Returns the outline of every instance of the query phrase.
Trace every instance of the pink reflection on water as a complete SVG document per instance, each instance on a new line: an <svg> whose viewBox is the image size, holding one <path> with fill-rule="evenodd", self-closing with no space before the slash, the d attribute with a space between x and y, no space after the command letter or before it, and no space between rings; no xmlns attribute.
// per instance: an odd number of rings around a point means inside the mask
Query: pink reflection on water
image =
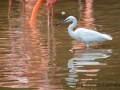
<svg viewBox="0 0 120 90"><path fill-rule="evenodd" d="M8 10L8 16L9 18L11 13L12 1L14 0L9 0L8 3L9 1ZM22 0L23 12L25 15L25 0Z"/></svg>
<svg viewBox="0 0 120 90"><path fill-rule="evenodd" d="M6 54L5 58L4 63L2 66L3 70L0 70L3 72L1 72L4 77L5 78L0 78L2 82L1 82L0 86L2 87L21 88L38 88L38 90L51 90L54 88L60 88L63 86L59 85L55 85L56 82L60 82L59 79L55 79L54 80L53 75L58 69L58 67L54 64L53 66L52 61L56 60L55 59L56 53L56 40L54 36L54 32L53 21L54 16L46 12L45 15L49 14L48 15L48 18L47 20L39 20L40 24L39 22L40 25L32 25L34 24L29 25L29 20L31 9L32 11L31 7L33 7L31 3L27 1L26 4L26 15L25 17L22 13L19 18L12 19L14 18L9 17L9 25L10 41L11 41L9 46L11 47L11 52L10 54ZM44 34L43 29L47 30L47 33ZM45 12L46 7L45 9L40 9L42 10L41 12ZM48 19L48 25L44 25L45 22L46 24ZM43 16L40 12L39 17L40 16ZM16 27L17 24L19 24L20 25ZM52 14L54 13L52 9ZM51 85L49 84L54 83ZM36 28L39 27L39 29ZM47 35L47 39L46 37Z"/></svg>
<svg viewBox="0 0 120 90"><path fill-rule="evenodd" d="M79 6L80 4L79 10L80 18L79 16L80 19L78 21L78 26L81 27L94 30L95 28L93 24L94 24L93 11L92 7L93 3L93 0L86 0L85 5L83 8L83 3L82 4L81 0L79 0ZM83 13L83 9L85 7L85 11Z"/></svg>
<svg viewBox="0 0 120 90"><path fill-rule="evenodd" d="M93 29L94 31L95 27L93 26L94 20L94 19L92 15L93 11L92 9L93 1L94 0L86 0L85 5L85 6L84 6L84 5L81 1L82 0L79 0L79 15L80 13L79 18L77 28L80 27L81 27L89 29ZM82 43L78 41L74 40L72 41L73 47L72 49L76 49L74 50L79 49L85 49L85 45ZM84 7L86 8L85 9L84 13L83 11Z"/></svg>

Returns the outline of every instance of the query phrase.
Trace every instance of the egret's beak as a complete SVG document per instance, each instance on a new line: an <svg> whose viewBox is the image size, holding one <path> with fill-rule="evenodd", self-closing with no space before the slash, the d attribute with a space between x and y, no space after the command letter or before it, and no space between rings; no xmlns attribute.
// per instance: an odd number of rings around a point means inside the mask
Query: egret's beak
<svg viewBox="0 0 120 90"><path fill-rule="evenodd" d="M55 25L56 26L57 26L64 23L68 21L70 19L66 19L62 21Z"/></svg>

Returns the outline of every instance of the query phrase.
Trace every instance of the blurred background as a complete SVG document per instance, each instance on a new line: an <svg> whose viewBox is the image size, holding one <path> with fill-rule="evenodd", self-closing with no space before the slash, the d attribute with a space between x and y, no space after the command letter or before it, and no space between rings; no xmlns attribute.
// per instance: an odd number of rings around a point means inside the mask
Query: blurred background
<svg viewBox="0 0 120 90"><path fill-rule="evenodd" d="M50 3L50 9L46 5L46 1L44 1L38 11L35 24L29 24L32 12L37 0L23 0L1 0L0 3L0 63L0 90L114 90L120 90L120 85L116 86L107 86L107 84L120 84L120 50L120 29L119 31L120 25L120 0L57 0L54 8ZM78 21L76 28L81 27L98 31L99 32L108 34L112 36L114 40L104 42L97 46L92 46L88 49L86 49L84 44L71 38L68 33L67 28L70 23L68 23L55 27L55 23L56 24L71 15L75 16ZM105 84L105 86L98 87L96 83ZM87 83L91 84L88 86L85 84ZM63 16L62 12L66 12ZM91 85L92 82L95 85ZM77 87L76 85L81 85ZM11 5L10 1L12 1Z"/></svg>

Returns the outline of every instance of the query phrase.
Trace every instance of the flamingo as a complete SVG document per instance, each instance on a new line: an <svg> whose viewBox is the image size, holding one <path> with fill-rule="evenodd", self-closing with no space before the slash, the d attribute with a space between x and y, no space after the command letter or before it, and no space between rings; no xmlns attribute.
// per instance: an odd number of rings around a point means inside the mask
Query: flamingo
<svg viewBox="0 0 120 90"><path fill-rule="evenodd" d="M37 0L37 1L33 9L32 14L30 20L30 24L35 24L36 20L36 18L38 11L42 4L44 0ZM51 5L53 9L54 8L56 3L56 0L46 0L47 4L46 2L46 5L48 8L49 9ZM8 16L10 16L10 10L11 12L10 8L11 10L12 0L9 0L9 5L8 12ZM25 14L25 0L21 0L23 1L24 12ZM53 10L52 8L53 12L55 11Z"/></svg>
<svg viewBox="0 0 120 90"><path fill-rule="evenodd" d="M38 11L44 0L38 0L33 9L30 21L30 24L35 24L36 20L36 18ZM56 0L52 0L52 2L49 0L47 0L46 6L47 6L49 10L51 4L52 8L54 8L56 3Z"/></svg>

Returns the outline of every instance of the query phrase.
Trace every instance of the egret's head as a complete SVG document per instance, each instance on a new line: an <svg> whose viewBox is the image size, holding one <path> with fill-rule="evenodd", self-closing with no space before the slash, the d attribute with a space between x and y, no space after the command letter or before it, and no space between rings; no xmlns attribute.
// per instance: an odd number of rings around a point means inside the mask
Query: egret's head
<svg viewBox="0 0 120 90"><path fill-rule="evenodd" d="M64 20L60 22L57 24L55 25L57 26L64 23L76 20L77 19L73 16L70 16L68 17Z"/></svg>
<svg viewBox="0 0 120 90"><path fill-rule="evenodd" d="M73 16L70 16L65 19L67 23L68 22L73 21L77 19Z"/></svg>

